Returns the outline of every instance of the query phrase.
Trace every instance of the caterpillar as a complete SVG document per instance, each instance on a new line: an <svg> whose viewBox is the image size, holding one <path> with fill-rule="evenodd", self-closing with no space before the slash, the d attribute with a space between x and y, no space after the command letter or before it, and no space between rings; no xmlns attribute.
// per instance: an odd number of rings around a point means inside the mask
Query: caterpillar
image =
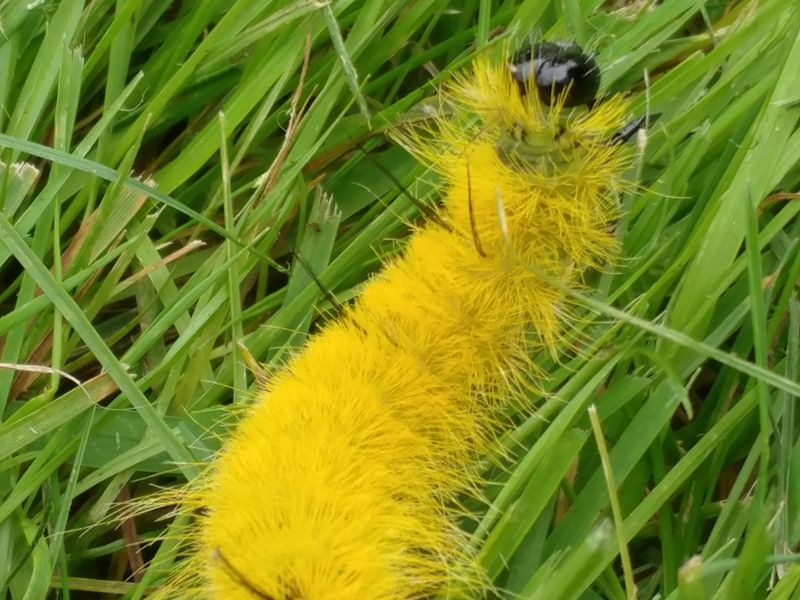
<svg viewBox="0 0 800 600"><path fill-rule="evenodd" d="M555 351L570 313L561 286L579 286L585 270L603 266L617 251L611 224L617 215L616 195L628 187L623 175L631 159L622 144L641 124L625 125L627 102L619 95L598 101L599 71L596 61L573 42L542 42L497 60L484 54L443 89L440 97L449 110L430 127L400 133L401 143L442 178L444 194L435 218L413 232L400 258L391 259L365 287L355 303L321 328L269 383L231 435L189 502L205 508L198 519L194 555L173 581L172 591L219 600L404 600L444 593L479 596L488 586L458 524L464 497L480 497L481 475L477 458L490 450L508 423L509 407L528 410L532 353L543 349Z"/></svg>

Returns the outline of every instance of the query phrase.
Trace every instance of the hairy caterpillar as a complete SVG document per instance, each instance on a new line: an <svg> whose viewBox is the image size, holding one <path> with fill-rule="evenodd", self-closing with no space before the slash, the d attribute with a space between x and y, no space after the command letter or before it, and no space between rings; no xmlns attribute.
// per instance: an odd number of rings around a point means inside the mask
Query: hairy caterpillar
<svg viewBox="0 0 800 600"><path fill-rule="evenodd" d="M389 263L364 289L358 301L312 339L269 384L230 439L190 503L204 506L194 557L177 577L175 587L213 599L322 600L422 598L457 587L474 596L485 584L457 524L459 497L477 494L480 478L475 458L489 449L503 426L509 403L521 403L529 386L529 355L538 348L555 348L566 318L562 292L544 279L577 286L584 270L602 265L614 252L616 243L608 225L616 215L615 194L626 186L622 176L630 158L618 145L638 127L623 127L627 104L619 97L595 101L600 78L595 62L571 42L542 43L499 62L482 56L442 92L451 112L427 131L410 133L404 138L411 150L445 179L446 193L438 217L412 235L402 257Z"/></svg>

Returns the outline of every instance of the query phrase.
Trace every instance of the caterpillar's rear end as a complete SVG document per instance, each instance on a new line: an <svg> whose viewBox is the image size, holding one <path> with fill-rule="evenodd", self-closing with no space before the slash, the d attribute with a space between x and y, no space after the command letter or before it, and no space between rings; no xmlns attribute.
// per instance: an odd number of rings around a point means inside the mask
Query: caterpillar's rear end
<svg viewBox="0 0 800 600"><path fill-rule="evenodd" d="M615 242L609 226L615 215L614 194L624 186L622 175L629 155L611 140L624 123L625 104L618 98L595 102L598 74L593 60L569 43L546 43L497 63L481 58L442 93L455 112L428 130L404 136L411 150L444 176L447 187L439 218L412 234L402 258L389 263L365 288L359 300L335 321L326 325L267 387L228 441L196 498L206 509L195 542L197 554L189 569L199 569L191 595L220 600L408 600L457 589L474 598L487 586L457 524L462 497L478 495L480 480L476 459L491 446L505 422L502 415L510 403L521 403L530 372L530 353L557 345L567 312L557 286L546 284L542 274L565 285L577 285L584 269L601 265L614 254ZM181 579L182 593L195 573L187 571Z"/></svg>

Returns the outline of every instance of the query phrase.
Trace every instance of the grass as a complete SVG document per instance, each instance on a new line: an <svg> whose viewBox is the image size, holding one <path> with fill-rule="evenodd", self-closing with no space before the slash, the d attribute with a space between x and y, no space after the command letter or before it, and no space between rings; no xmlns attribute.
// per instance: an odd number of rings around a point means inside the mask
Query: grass
<svg viewBox="0 0 800 600"><path fill-rule="evenodd" d="M438 84L498 34L570 37L597 51L606 90L631 90L636 113L649 109L655 117L636 174L641 191L622 200L627 215L618 224L625 254L615 270L594 276L592 292L573 298L586 308L579 339L591 340L580 354L538 358L549 394L503 443L517 454L487 490L494 500L472 532L473 545L496 586L521 599L627 598L712 599L793 598L800 594L800 435L796 414L799 356L800 186L800 16L793 0L633 2L623 6L598 0L445 2L429 0L332 1L10 0L0 3L0 159L0 599L142 597L178 555L175 543L148 544L175 526L150 515L121 523L113 517L114 503L191 479L218 447L228 405L247 403L260 377L280 365L322 318L348 301L420 216L418 203L436 202L436 191L419 178L424 169L384 137L388 127L419 116L418 103L434 96ZM300 85L305 45L311 48L307 74ZM157 566L131 574L157 552ZM588 408L596 405L594 431Z"/></svg>

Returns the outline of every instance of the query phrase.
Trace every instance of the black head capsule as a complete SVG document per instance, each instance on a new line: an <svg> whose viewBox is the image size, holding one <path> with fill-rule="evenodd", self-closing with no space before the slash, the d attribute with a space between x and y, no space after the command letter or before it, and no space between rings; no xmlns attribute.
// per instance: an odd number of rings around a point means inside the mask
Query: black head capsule
<svg viewBox="0 0 800 600"><path fill-rule="evenodd" d="M521 50L513 57L510 69L512 76L519 85L521 93L526 94L534 85L540 99L548 105L553 105L566 89L566 96L562 104L566 107L585 105L590 106L594 103L600 84L600 71L594 58L586 53L573 41L549 41L537 43L526 49Z"/></svg>

